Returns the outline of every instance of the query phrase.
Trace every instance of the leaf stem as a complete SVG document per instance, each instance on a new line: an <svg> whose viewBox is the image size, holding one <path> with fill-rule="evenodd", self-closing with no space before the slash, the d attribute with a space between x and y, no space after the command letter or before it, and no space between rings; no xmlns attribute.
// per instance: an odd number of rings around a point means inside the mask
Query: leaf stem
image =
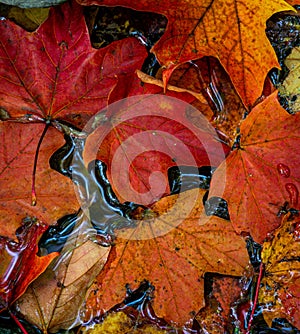
<svg viewBox="0 0 300 334"><path fill-rule="evenodd" d="M42 133L37 146L35 154L33 169L32 176L32 182L31 199L32 197L31 205L34 206L36 205L37 201L37 199L35 187L36 175L36 171L38 159L39 152L41 144L43 140L50 125L50 123L46 123L45 127Z"/></svg>
<svg viewBox="0 0 300 334"><path fill-rule="evenodd" d="M258 277L257 279L255 295L251 312L250 317L247 328L247 330L246 334L250 334L250 332L253 320L256 307L258 299L259 292L261 281L263 274L263 268L264 266L262 261L260 264Z"/></svg>
<svg viewBox="0 0 300 334"><path fill-rule="evenodd" d="M28 334L28 333L22 324L14 314L8 309L9 314L11 317L15 322L22 332L24 334Z"/></svg>

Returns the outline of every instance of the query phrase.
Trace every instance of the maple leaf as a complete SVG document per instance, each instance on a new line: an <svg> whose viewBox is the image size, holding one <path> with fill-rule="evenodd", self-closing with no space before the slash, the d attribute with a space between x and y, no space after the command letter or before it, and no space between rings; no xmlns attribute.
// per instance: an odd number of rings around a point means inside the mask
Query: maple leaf
<svg viewBox="0 0 300 334"><path fill-rule="evenodd" d="M146 55L146 50L134 38L121 41L101 50L96 50L91 47L88 32L81 7L75 2L69 2L61 6L52 8L48 18L36 32L28 33L13 23L5 20L1 20L0 27L1 36L0 41L0 100L1 120L7 120L12 119L24 122L44 122L47 126L51 124L62 132L67 130L63 121L76 127L82 127L91 116L106 105L108 96L110 92L117 82L117 75L133 71L141 65ZM32 204L36 202L34 178L33 177L32 196Z"/></svg>
<svg viewBox="0 0 300 334"><path fill-rule="evenodd" d="M233 231L231 223L217 217L207 217L203 212L202 198L205 190L194 189L183 193L164 198L154 204L151 210L147 210L141 213L145 220L137 221L137 228L116 231L117 237L107 263L97 279L98 285L93 284L93 289L87 300L87 317L91 314L95 316L110 308L124 298L126 283L134 290L145 279L155 286L153 308L157 316L181 325L190 320L191 312L197 312L203 305L204 282L203 278L204 272L219 272L224 274L237 276L241 275L248 261L244 240ZM175 201L179 200L179 204Z"/></svg>
<svg viewBox="0 0 300 334"><path fill-rule="evenodd" d="M49 128L45 138L40 148L40 155L39 163L36 170L36 187L39 197L36 206L31 206L31 176L33 168L35 152L37 147L38 137L42 132L44 128L44 124L28 124L5 122L0 122L0 136L2 144L0 147L0 185L1 189L0 212L0 235L14 238L14 232L19 226L22 219L27 216L34 216L39 220L49 225L56 223L57 219L69 213L78 211L78 202L75 195L74 186L71 180L50 168L48 161L51 155L61 146L66 143L60 133L53 128Z"/></svg>
<svg viewBox="0 0 300 334"><path fill-rule="evenodd" d="M91 116L106 105L108 95L116 83L118 75L133 71L141 66L147 54L145 48L134 38L116 42L105 48L96 50L91 47L87 28L84 19L82 7L74 2L68 2L63 5L51 8L49 18L33 33L27 32L13 23L3 19L0 24L0 86L0 107L11 117L34 121L51 121L54 126L57 120L63 120L77 127L81 128Z"/></svg>
<svg viewBox="0 0 300 334"><path fill-rule="evenodd" d="M299 263L300 247L299 239L300 235L300 221L299 217L294 217L289 213L282 219L282 224L275 232L271 241L266 241L263 245L261 257L264 265L264 276L261 282L259 293L259 301L262 306L264 319L270 327L273 319L278 318L285 318L293 325L300 329L300 296L299 292L300 284L300 261Z"/></svg>
<svg viewBox="0 0 300 334"><path fill-rule="evenodd" d="M235 87L246 107L251 107L261 95L266 75L274 67L279 67L276 55L265 34L265 24L267 19L277 12L294 9L283 0L274 0L260 1L254 0L248 1L230 0L225 3L221 0L200 0L192 3L186 0L174 1L155 1L155 8L152 1L112 0L78 0L80 4L89 5L94 4L112 6L123 6L142 11L155 11L166 16L168 20L168 24L164 34L152 49L160 63L170 69L166 74L166 79L178 64L206 56L213 56L217 58L230 76Z"/></svg>
<svg viewBox="0 0 300 334"><path fill-rule="evenodd" d="M46 256L40 257L36 255L38 250L37 243L42 233L47 229L46 225L39 222L35 219L28 218L23 220L22 224L16 231L17 242L7 237L0 236L0 257L1 261L0 272L0 312L7 308L8 306L23 294L30 283L44 271L56 255L58 253L53 253Z"/></svg>
<svg viewBox="0 0 300 334"><path fill-rule="evenodd" d="M37 326L45 332L56 332L60 329L69 329L79 324L78 312L84 300L87 291L93 280L102 268L107 258L110 248L101 246L96 243L96 231L92 227L86 216L82 212L79 216L73 231L70 235L61 253L55 262L49 266L43 274L31 284L26 292L16 303L18 309L24 316L29 321Z"/></svg>
<svg viewBox="0 0 300 334"><path fill-rule="evenodd" d="M212 128L207 120L196 110L199 114L199 126L195 127L185 114L192 106L177 98L173 98L171 91L167 95L157 94L147 95L158 90L157 86L146 84L140 90L139 79L131 83L131 89L127 96L134 96L108 106L104 121L100 113L101 119L97 122L97 115L84 129L86 133L91 133L87 139L83 154L86 165L96 158L106 163L108 168L107 174L113 189L120 201L129 201L145 205L149 205L170 191L167 179L167 171L169 167L182 165L195 166L218 166L224 159L229 147L220 143L217 132ZM194 97L185 93L189 99Z"/></svg>
<svg viewBox="0 0 300 334"><path fill-rule="evenodd" d="M229 212L234 228L238 233L249 232L256 242L262 242L269 232L273 231L281 223L278 213L285 202L296 209L300 207L299 197L300 181L299 157L300 153L300 114L290 115L280 106L277 97L277 92L275 92L254 108L241 125L240 132L240 140L237 144L238 148L231 152L226 159L215 172L212 178L209 197L218 196L224 198L228 203ZM221 189L219 183L226 178L225 190Z"/></svg>

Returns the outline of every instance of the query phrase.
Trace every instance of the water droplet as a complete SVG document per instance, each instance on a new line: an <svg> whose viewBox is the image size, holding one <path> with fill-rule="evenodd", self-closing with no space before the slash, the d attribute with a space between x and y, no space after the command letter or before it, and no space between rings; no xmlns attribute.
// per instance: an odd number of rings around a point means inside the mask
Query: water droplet
<svg viewBox="0 0 300 334"><path fill-rule="evenodd" d="M299 192L296 186L292 183L287 183L285 186L286 189L289 194L290 201L290 205L292 206L296 206L298 203Z"/></svg>
<svg viewBox="0 0 300 334"><path fill-rule="evenodd" d="M282 176L288 178L290 175L290 170L288 166L282 163L279 163L277 166L278 173Z"/></svg>

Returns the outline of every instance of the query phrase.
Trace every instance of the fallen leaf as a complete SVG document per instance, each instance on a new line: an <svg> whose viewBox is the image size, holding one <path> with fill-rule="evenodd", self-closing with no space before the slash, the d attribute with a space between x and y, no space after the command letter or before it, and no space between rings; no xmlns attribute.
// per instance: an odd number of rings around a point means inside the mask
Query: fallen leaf
<svg viewBox="0 0 300 334"><path fill-rule="evenodd" d="M261 255L264 266L264 276L261 282L259 293L259 303L261 304L264 318L269 326L271 326L272 320L276 318L284 318L299 329L300 325L300 264L299 260L300 252L300 220L298 216L293 217L289 214L284 216L281 226L275 232L271 241L267 241L263 244L262 255Z"/></svg>
<svg viewBox="0 0 300 334"><path fill-rule="evenodd" d="M276 13L287 10L294 10L284 0L272 0L262 1L252 0L247 2L243 1L231 0L225 3L221 0L217 1L206 0L197 1L192 3L186 0L175 1L156 1L154 8L152 1L112 0L76 0L82 5L92 5L123 6L142 11L155 11L166 16L168 20L166 31L152 50L155 54L159 62L170 70L167 76L174 70L177 65L206 56L213 56L217 58L230 76L235 87L247 108L253 105L261 95L267 73L274 67L279 67L276 55L265 34L266 20Z"/></svg>
<svg viewBox="0 0 300 334"><path fill-rule="evenodd" d="M287 100L288 107L291 112L295 113L300 110L300 101L299 97L300 95L300 91L299 87L300 83L299 76L300 78L300 68L299 64L300 56L300 49L296 47L292 51L290 55L286 58L285 63L290 72L283 82L283 83L278 86L278 89L281 97Z"/></svg>
<svg viewBox="0 0 300 334"><path fill-rule="evenodd" d="M96 276L101 270L107 259L111 247L103 247L96 243L96 232L92 227L87 217L81 214L75 227L57 260L53 262L41 276L31 284L26 292L16 303L17 308L29 322L36 325L45 333L55 333L60 329L70 329L80 324L79 310L84 301L86 292Z"/></svg>
<svg viewBox="0 0 300 334"><path fill-rule="evenodd" d="M190 91L202 93L211 108L203 108L203 104L199 108L197 104L193 103L194 106L200 110L215 128L222 133L222 139L225 139L231 147L236 136L236 132L244 116L247 111L244 106L240 98L237 94L228 75L220 64L215 58L209 57L204 58L183 64L177 67L172 74L169 80L169 84L182 88L186 88ZM188 116L197 126L197 114Z"/></svg>
<svg viewBox="0 0 300 334"><path fill-rule="evenodd" d="M37 29L39 25L43 23L47 18L49 13L49 8L33 8L25 9L17 7L10 7L10 9L6 17L15 22L23 28L28 31L33 31Z"/></svg>
<svg viewBox="0 0 300 334"><path fill-rule="evenodd" d="M55 126L58 120L63 120L80 129L91 116L106 106L108 95L117 82L117 75L134 71L141 66L147 54L145 49L135 38L131 38L116 42L105 48L96 50L91 47L88 31L84 19L82 6L73 1L50 9L49 18L33 33L27 32L8 20L1 20L0 25L0 83L1 87L0 98L0 108L5 111L11 117L26 121L42 122L49 121Z"/></svg>
<svg viewBox="0 0 300 334"><path fill-rule="evenodd" d="M239 233L246 232L250 233L254 240L260 243L266 238L267 234L279 226L280 220L277 214L286 201L292 207L296 209L300 208L299 196L300 182L299 158L300 152L300 114L290 115L280 106L277 97L277 92L274 92L261 103L256 106L242 123L240 130L240 142L237 142L237 149L233 150L215 172L212 178L209 197L218 196L223 198L227 201L231 220L235 230ZM218 182L222 182L226 178L225 190L221 189Z"/></svg>
<svg viewBox="0 0 300 334"><path fill-rule="evenodd" d="M0 207L0 235L9 237L13 239L15 231L20 225L21 220L28 216L34 216L40 221L48 225L54 224L61 217L69 213L77 212L79 204L76 197L72 181L68 178L50 168L48 161L51 155L60 147L65 143L63 138L60 133L53 128L49 128L40 148L38 162L36 172L36 181L35 185L38 198L36 206L31 206L31 192L33 167L35 154L39 137L44 129L45 125L41 124L26 124L7 122L0 122L0 136L1 140L0 151L0 172L1 176L0 181L1 194Z"/></svg>
<svg viewBox="0 0 300 334"><path fill-rule="evenodd" d="M216 334L225 332L232 333L233 331L230 325L230 318L232 315L231 305L239 299L242 290L241 287L240 278L215 275L206 279L209 283L206 284L208 292L205 296L206 305L195 317L203 332L211 334L216 333Z"/></svg>
<svg viewBox="0 0 300 334"><path fill-rule="evenodd" d="M0 236L0 257L1 261L0 272L0 312L7 308L12 303L24 293L30 283L40 275L57 255L57 253L53 253L42 257L37 256L38 247L37 244L42 233L47 229L46 225L39 222L34 218L29 218L24 219L21 226L16 231L16 241L4 236ZM7 218L6 223L9 223L9 218Z"/></svg>
<svg viewBox="0 0 300 334"><path fill-rule="evenodd" d="M168 167L185 165L192 166L218 166L224 159L229 147L220 143L217 133L205 118L196 110L199 114L197 128L186 116L187 110L195 108L179 99L159 94L151 95L137 95L109 106L103 120L103 113L99 114L100 120L97 115L83 130L90 134L83 152L86 165L96 158L106 163L108 167L107 175L114 191L121 202L129 201L145 205L149 205L170 192L167 176Z"/></svg>
<svg viewBox="0 0 300 334"><path fill-rule="evenodd" d="M233 231L231 223L214 216L208 217L204 214L202 200L205 191L200 189L194 189L180 194L162 198L149 209L140 213L142 220L136 220L137 228L125 229L116 232L117 236L107 263L97 279L96 289L91 292L87 300L86 317L96 316L108 310L125 297L125 286L129 285L131 289L135 289L145 279L154 285L153 309L157 316L179 325L184 325L204 304L204 281L203 276L205 272L218 272L227 275L240 276L248 262L248 257L244 240Z"/></svg>

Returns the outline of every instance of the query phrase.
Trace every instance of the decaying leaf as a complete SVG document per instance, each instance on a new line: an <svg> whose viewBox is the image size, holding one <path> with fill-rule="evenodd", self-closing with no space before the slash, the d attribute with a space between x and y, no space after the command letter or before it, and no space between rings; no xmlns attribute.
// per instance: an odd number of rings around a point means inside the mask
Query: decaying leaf
<svg viewBox="0 0 300 334"><path fill-rule="evenodd" d="M232 310L231 311L230 306L240 297L241 291L241 285L239 281L241 279L234 277L230 277L215 275L209 279L210 283L209 286L210 292L205 296L206 306L196 315L195 319L199 324L203 332L211 334L216 334L225 332L232 333L232 328L230 328L230 318Z"/></svg>
<svg viewBox="0 0 300 334"><path fill-rule="evenodd" d="M300 109L300 79L299 81L300 75L300 67L299 63L300 57L300 48L295 47L292 51L290 55L286 58L285 63L289 70L290 71L288 75L281 85L279 85L278 89L281 97L286 98L287 100L288 106L291 112L297 113Z"/></svg>
<svg viewBox="0 0 300 334"><path fill-rule="evenodd" d="M27 32L8 20L1 20L0 25L0 83L1 87L0 98L0 107L8 112L10 116L25 121L41 122L52 121L53 126L57 125L54 120L64 120L80 129L91 116L106 106L108 95L117 82L117 75L133 72L141 66L146 56L146 50L134 37L114 43L107 47L96 51L91 47L88 31L84 19L82 6L73 1L50 9L49 18L42 24L38 30L32 33Z"/></svg>
<svg viewBox="0 0 300 334"><path fill-rule="evenodd" d="M26 319L40 328L45 333L49 332L54 333L61 329L68 329L80 324L79 311L81 306L84 301L86 293L93 280L106 262L110 247L103 247L96 243L96 231L92 228L88 218L81 214L75 227L71 235L67 241L59 257L48 268L40 277L31 284L25 294L17 301L16 306Z"/></svg>
<svg viewBox="0 0 300 334"><path fill-rule="evenodd" d="M38 247L37 244L41 235L48 227L34 218L27 217L29 218L24 219L21 226L17 229L15 237L17 241L11 239L0 235L0 312L7 308L7 307L24 293L30 283L40 275L57 255L57 253L53 253L42 257L37 256ZM0 234L2 234L3 223L0 226ZM9 226L9 219L8 217L5 223Z"/></svg>
<svg viewBox="0 0 300 334"><path fill-rule="evenodd" d="M212 177L210 196L218 196L223 198L227 201L230 215L234 228L238 233L249 232L256 242L261 242L266 238L267 234L280 225L280 219L277 214L286 201L292 207L300 209L299 193L300 181L299 157L300 153L300 114L290 115L279 105L276 91L254 108L241 125L240 135L237 139L237 149L230 153L225 161L221 164ZM220 182L226 177L225 191L220 190Z"/></svg>
<svg viewBox="0 0 300 334"><path fill-rule="evenodd" d="M266 20L277 12L294 9L282 0L258 0L244 1L232 0L225 2L221 0L202 0L192 2L186 0L174 1L156 0L155 11L168 17L168 25L164 34L153 49L160 63L168 67L172 71L178 65L187 61L198 59L204 56L213 56L217 58L230 76L235 87L246 107L252 106L261 95L267 73L274 67L279 67L276 55L265 34ZM80 4L89 5L94 4L112 6L124 6L143 11L154 11L153 2L149 1L144 2L135 0L78 0Z"/></svg>
<svg viewBox="0 0 300 334"><path fill-rule="evenodd" d="M116 245L112 247L109 260L97 279L87 301L87 316L100 314L107 310L124 298L127 284L134 290L143 280L149 281L154 287L153 309L157 316L180 325L190 320L191 314L195 313L204 305L203 276L205 272L216 272L236 276L242 275L244 269L248 262L248 256L243 239L234 232L230 222L213 216L208 217L204 214L202 200L204 190L194 189L177 195L163 198L154 204L152 208L141 213L143 219L137 222L137 228L119 230L117 234Z"/></svg>
<svg viewBox="0 0 300 334"><path fill-rule="evenodd" d="M36 30L39 26L41 24L47 19L49 12L49 8L33 8L25 9L17 7L11 7L6 17L15 22L23 28L28 31L32 31Z"/></svg>
<svg viewBox="0 0 300 334"><path fill-rule="evenodd" d="M58 131L53 128L49 128L45 138L40 148L38 163L36 171L36 189L39 199L35 207L31 205L31 197L32 175L35 155L39 138L45 126L42 124L26 124L7 122L0 122L0 136L1 140L0 151L0 172L1 176L0 181L1 194L0 207L0 235L14 238L15 231L20 225L21 220L28 216L33 216L44 223L50 225L56 223L57 219L69 213L76 212L79 206L71 180L50 168L48 161L53 152L65 143L63 138Z"/></svg>
<svg viewBox="0 0 300 334"><path fill-rule="evenodd" d="M270 327L273 319L278 318L285 318L293 325L300 329L300 264L299 260L300 252L300 220L298 216L293 217L290 213L284 216L281 226L275 231L274 236L271 241L268 241L263 244L262 255L262 260L264 264L264 276L261 282L259 293L259 301L262 305L264 318Z"/></svg>

